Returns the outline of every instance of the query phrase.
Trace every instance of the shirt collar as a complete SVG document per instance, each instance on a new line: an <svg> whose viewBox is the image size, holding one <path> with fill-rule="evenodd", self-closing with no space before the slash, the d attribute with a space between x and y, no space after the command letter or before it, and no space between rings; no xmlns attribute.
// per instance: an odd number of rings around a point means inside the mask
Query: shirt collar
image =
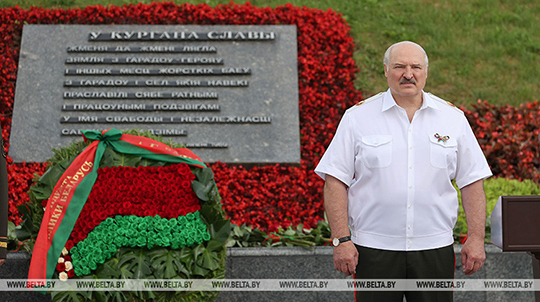
<svg viewBox="0 0 540 302"><path fill-rule="evenodd" d="M382 110L383 112L388 110L393 107L397 107L398 106L393 97L391 93L390 89L388 89L387 93L384 94ZM423 91L422 90L423 98L423 103L420 109L418 110L421 110L429 107L440 111L440 107L436 104L436 101L432 99L429 95Z"/></svg>

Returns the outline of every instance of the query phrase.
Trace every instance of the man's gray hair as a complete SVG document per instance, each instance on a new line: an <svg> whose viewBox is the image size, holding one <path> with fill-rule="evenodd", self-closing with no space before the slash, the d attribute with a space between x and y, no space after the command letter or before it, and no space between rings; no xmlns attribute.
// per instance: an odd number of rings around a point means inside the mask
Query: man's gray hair
<svg viewBox="0 0 540 302"><path fill-rule="evenodd" d="M388 66L390 62L390 54L393 48L396 46L403 44L411 44L416 46L420 49L421 49L425 56L425 62L426 68L429 64L429 62L427 54L423 48L418 44L410 41L401 41L390 46L386 51L384 55L384 59L383 62L385 66Z"/></svg>

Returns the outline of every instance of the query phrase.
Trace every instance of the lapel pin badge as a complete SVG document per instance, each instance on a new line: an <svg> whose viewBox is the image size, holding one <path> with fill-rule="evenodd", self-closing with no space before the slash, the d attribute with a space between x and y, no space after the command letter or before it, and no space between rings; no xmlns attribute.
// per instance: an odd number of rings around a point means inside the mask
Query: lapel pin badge
<svg viewBox="0 0 540 302"><path fill-rule="evenodd" d="M441 141L444 143L446 143L448 141L450 137L448 136L441 136L437 133L435 133L434 137L438 139L438 142L442 142Z"/></svg>

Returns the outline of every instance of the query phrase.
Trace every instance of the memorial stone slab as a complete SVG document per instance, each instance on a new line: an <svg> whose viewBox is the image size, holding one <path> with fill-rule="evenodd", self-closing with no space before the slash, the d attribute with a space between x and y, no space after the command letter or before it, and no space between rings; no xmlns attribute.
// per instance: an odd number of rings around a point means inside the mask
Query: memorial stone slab
<svg viewBox="0 0 540 302"><path fill-rule="evenodd" d="M24 25L17 78L9 155L17 162L43 162L53 155L52 149L59 149L81 139L81 130L104 130L110 128L147 130L190 148L206 162L247 163L300 163L300 151L296 26L272 26L124 25Z"/></svg>

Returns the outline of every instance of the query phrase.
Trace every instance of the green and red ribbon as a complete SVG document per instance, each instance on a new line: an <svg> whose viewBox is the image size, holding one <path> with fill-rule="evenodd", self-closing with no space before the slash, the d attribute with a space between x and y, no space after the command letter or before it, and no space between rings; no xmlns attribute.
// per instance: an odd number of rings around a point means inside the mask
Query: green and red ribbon
<svg viewBox="0 0 540 302"><path fill-rule="evenodd" d="M174 163L183 163L202 168L207 166L192 152L185 148L174 149L164 144L146 137L124 134L119 130L112 128L102 132L86 130L82 131L85 141L89 140L94 141L81 152L67 169L56 184L48 201L38 236L34 247L28 276L28 280L45 279L50 279L54 273L59 256L66 243L97 178L97 171L104 152L107 147L119 153L129 154L159 161Z"/></svg>
<svg viewBox="0 0 540 302"><path fill-rule="evenodd" d="M437 133L433 136L438 139L438 142L442 142L441 141L445 143L451 138L448 136L442 136Z"/></svg>

